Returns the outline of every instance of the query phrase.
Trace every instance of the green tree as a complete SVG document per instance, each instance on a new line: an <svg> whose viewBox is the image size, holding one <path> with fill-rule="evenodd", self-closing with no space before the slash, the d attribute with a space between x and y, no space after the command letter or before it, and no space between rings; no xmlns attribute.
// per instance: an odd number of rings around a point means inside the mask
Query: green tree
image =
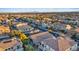
<svg viewBox="0 0 79 59"><path fill-rule="evenodd" d="M23 50L28 51L34 51L35 50L33 46L29 45L25 45L25 49Z"/></svg>

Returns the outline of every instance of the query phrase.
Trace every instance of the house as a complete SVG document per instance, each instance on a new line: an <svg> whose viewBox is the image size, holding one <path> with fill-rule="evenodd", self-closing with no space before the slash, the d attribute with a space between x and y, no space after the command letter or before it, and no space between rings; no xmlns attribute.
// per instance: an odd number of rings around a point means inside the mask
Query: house
<svg viewBox="0 0 79 59"><path fill-rule="evenodd" d="M0 34L9 33L10 33L10 28L7 26L2 26L4 25L0 26Z"/></svg>
<svg viewBox="0 0 79 59"><path fill-rule="evenodd" d="M35 29L28 32L30 34L35 34L41 32L39 29Z"/></svg>
<svg viewBox="0 0 79 59"><path fill-rule="evenodd" d="M0 37L0 41L5 40L9 38L10 38L9 34L1 34Z"/></svg>
<svg viewBox="0 0 79 59"><path fill-rule="evenodd" d="M0 51L23 51L22 42L17 38L7 38L9 39L2 40L0 43Z"/></svg>
<svg viewBox="0 0 79 59"><path fill-rule="evenodd" d="M47 51L61 51L72 50L76 50L77 48L77 43L72 40L68 38L62 37L61 36L56 38L56 37L48 32L40 32L42 33L35 34L30 36L30 38L35 46L37 46L38 50Z"/></svg>
<svg viewBox="0 0 79 59"><path fill-rule="evenodd" d="M0 26L0 41L3 41L1 40L11 37L9 36L10 30L8 26L2 26L4 25Z"/></svg>
<svg viewBox="0 0 79 59"><path fill-rule="evenodd" d="M71 30L72 28L72 26L67 24L66 27L67 30Z"/></svg>
<svg viewBox="0 0 79 59"><path fill-rule="evenodd" d="M47 31L48 29L48 25L45 23L40 23L40 25L38 25L38 28L43 31Z"/></svg>
<svg viewBox="0 0 79 59"><path fill-rule="evenodd" d="M76 28L75 30L78 34L79 32L79 28Z"/></svg>
<svg viewBox="0 0 79 59"><path fill-rule="evenodd" d="M65 24L58 23L54 23L52 26L53 29L58 31L65 30L66 30Z"/></svg>
<svg viewBox="0 0 79 59"><path fill-rule="evenodd" d="M38 29L36 29L32 27L29 25L27 24L29 23L21 23L23 24L19 23L21 24L16 25L16 28L20 31L26 34L32 34L40 32L40 30Z"/></svg>
<svg viewBox="0 0 79 59"><path fill-rule="evenodd" d="M62 51L76 51L77 49L77 43L73 40L70 38L65 36L65 37L60 36L60 37L57 38L58 45L59 49L57 50Z"/></svg>
<svg viewBox="0 0 79 59"><path fill-rule="evenodd" d="M28 23L20 23L16 25L16 28L20 31L26 33L29 31L33 30L33 27L29 26Z"/></svg>

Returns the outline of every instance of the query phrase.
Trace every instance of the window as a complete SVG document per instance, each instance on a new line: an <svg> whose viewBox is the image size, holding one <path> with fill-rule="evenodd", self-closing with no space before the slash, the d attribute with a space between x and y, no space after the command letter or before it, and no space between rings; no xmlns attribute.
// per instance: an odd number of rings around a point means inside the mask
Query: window
<svg viewBox="0 0 79 59"><path fill-rule="evenodd" d="M38 45L35 46L38 47Z"/></svg>
<svg viewBox="0 0 79 59"><path fill-rule="evenodd" d="M46 48L46 45L45 46Z"/></svg>
<svg viewBox="0 0 79 59"><path fill-rule="evenodd" d="M13 47L10 48L13 49Z"/></svg>
<svg viewBox="0 0 79 59"><path fill-rule="evenodd" d="M42 51L44 50L40 49L38 50Z"/></svg>
<svg viewBox="0 0 79 59"><path fill-rule="evenodd" d="M44 44L41 45L44 47Z"/></svg>
<svg viewBox="0 0 79 59"><path fill-rule="evenodd" d="M72 50L72 48L69 49Z"/></svg>
<svg viewBox="0 0 79 59"><path fill-rule="evenodd" d="M40 45L42 44L40 43L39 43Z"/></svg>
<svg viewBox="0 0 79 59"><path fill-rule="evenodd" d="M16 51L16 49L12 50L15 51Z"/></svg>
<svg viewBox="0 0 79 59"><path fill-rule="evenodd" d="M78 45L79 47L79 42Z"/></svg>
<svg viewBox="0 0 79 59"><path fill-rule="evenodd" d="M35 44L32 45L35 46Z"/></svg>
<svg viewBox="0 0 79 59"><path fill-rule="evenodd" d="M5 49L6 52L8 49Z"/></svg>
<svg viewBox="0 0 79 59"><path fill-rule="evenodd" d="M10 50L10 48L7 49Z"/></svg>

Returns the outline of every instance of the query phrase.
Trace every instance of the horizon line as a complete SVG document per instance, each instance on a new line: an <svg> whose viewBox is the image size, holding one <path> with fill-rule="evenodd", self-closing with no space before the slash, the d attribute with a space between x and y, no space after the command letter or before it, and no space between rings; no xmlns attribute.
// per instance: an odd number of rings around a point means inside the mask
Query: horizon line
<svg viewBox="0 0 79 59"><path fill-rule="evenodd" d="M14 13L15 11L15 13L24 12L79 12L79 8L0 8L0 13L4 13L2 12L6 13L4 12L10 12Z"/></svg>

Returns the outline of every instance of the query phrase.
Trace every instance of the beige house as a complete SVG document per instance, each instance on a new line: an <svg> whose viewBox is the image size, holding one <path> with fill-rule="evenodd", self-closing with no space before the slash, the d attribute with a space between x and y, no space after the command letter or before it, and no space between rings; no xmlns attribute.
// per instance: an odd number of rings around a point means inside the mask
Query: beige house
<svg viewBox="0 0 79 59"><path fill-rule="evenodd" d="M33 42L33 44L35 44L38 48L38 50L47 51L67 51L70 50L68 51L73 50L77 50L77 43L70 39L65 37L61 37L61 36L56 38L56 37L51 34L47 32L41 32L43 33L34 34L36 35L31 35L30 37Z"/></svg>
<svg viewBox="0 0 79 59"><path fill-rule="evenodd" d="M2 26L4 25L0 26L0 34L9 33L10 33L10 30L8 26Z"/></svg>
<svg viewBox="0 0 79 59"><path fill-rule="evenodd" d="M29 23L20 23L16 25L17 29L22 32L24 32L29 31L33 29L32 27L27 24Z"/></svg>

